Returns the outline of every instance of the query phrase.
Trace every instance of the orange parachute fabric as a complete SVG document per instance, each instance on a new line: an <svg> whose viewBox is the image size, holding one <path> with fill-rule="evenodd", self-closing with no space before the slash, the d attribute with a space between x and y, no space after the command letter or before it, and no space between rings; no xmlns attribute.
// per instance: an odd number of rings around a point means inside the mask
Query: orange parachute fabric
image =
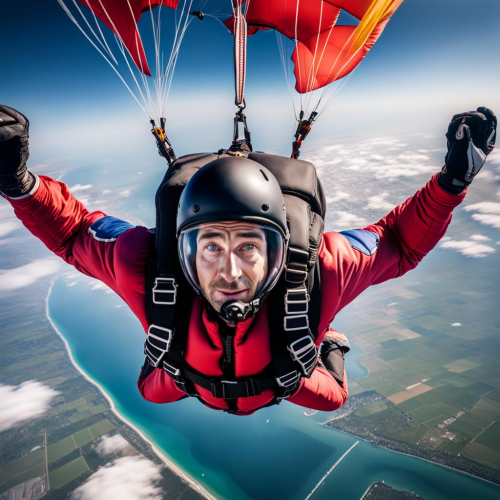
<svg viewBox="0 0 500 500"><path fill-rule="evenodd" d="M151 75L141 38L137 26L137 24L143 12L162 5L175 9L177 8L179 0L77 0L86 6L111 30L120 37L134 62L139 69L147 76Z"/></svg>
<svg viewBox="0 0 500 500"><path fill-rule="evenodd" d="M380 36L390 17L404 0L251 0L248 4L246 20L249 27L248 34L253 34L258 30L271 28L296 41L296 46L292 56L296 81L296 90L300 93L305 93L325 86L343 77L356 68ZM358 26L335 25L342 9L361 21ZM226 26L233 32L234 18L225 21Z"/></svg>

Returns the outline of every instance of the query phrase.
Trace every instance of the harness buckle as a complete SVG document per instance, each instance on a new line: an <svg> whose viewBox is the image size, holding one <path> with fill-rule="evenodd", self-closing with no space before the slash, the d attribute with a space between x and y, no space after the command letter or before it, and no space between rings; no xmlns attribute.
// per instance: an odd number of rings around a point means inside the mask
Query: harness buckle
<svg viewBox="0 0 500 500"><path fill-rule="evenodd" d="M309 309L310 296L307 292L307 288L302 288L297 290L298 289L287 290L285 297L285 310L286 314L294 315L301 314L307 314Z"/></svg>
<svg viewBox="0 0 500 500"><path fill-rule="evenodd" d="M178 286L175 281L175 278L171 278L157 277L155 280L155 284L153 288L153 303L160 305L176 305L177 291Z"/></svg>
<svg viewBox="0 0 500 500"><path fill-rule="evenodd" d="M158 326L153 324L149 328L147 337L144 346L146 355L153 366L157 368L165 354L165 353L169 351L173 338L173 331L170 329ZM167 334L166 338L162 332L166 332ZM153 332L157 332L156 336Z"/></svg>
<svg viewBox="0 0 500 500"><path fill-rule="evenodd" d="M284 316L284 330L286 331L309 330L309 319L307 314L301 314L303 315Z"/></svg>
<svg viewBox="0 0 500 500"><path fill-rule="evenodd" d="M280 377L277 377L276 380L279 386L285 389L291 390L290 389L295 386L300 379L300 375L297 370L295 370L291 372Z"/></svg>
<svg viewBox="0 0 500 500"><path fill-rule="evenodd" d="M299 363L305 377L309 377L316 365L318 356L318 351L311 337L307 335L291 343L288 349L291 354L293 360Z"/></svg>
<svg viewBox="0 0 500 500"><path fill-rule="evenodd" d="M183 383L184 385L184 382L181 377L181 372L179 368L176 368L165 361L163 363L163 367L164 369L170 376L176 380L176 382Z"/></svg>
<svg viewBox="0 0 500 500"><path fill-rule="evenodd" d="M289 247L285 275L285 281L294 284L302 284L307 280L308 268L309 252L293 247Z"/></svg>

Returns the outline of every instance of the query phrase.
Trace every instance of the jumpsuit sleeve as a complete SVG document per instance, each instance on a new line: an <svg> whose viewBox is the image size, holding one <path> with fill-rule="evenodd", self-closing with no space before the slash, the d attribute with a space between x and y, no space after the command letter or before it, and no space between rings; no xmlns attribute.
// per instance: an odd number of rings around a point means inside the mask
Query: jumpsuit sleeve
<svg viewBox="0 0 500 500"><path fill-rule="evenodd" d="M362 229L340 233L329 232L324 234L319 254L323 289L322 296L322 319L319 330L324 332L337 313L353 300L368 287L403 275L415 267L436 245L444 235L451 221L453 209L461 203L465 196L466 189L459 195L448 194L439 186L436 173L425 186L379 221Z"/></svg>
<svg viewBox="0 0 500 500"><path fill-rule="evenodd" d="M320 365L318 365L309 379L303 378L298 390L286 400L297 405L321 411L334 411L341 407L346 401L348 397L347 378L344 370L344 382L341 386L326 369Z"/></svg>
<svg viewBox="0 0 500 500"><path fill-rule="evenodd" d="M84 274L101 280L118 293L114 265L114 245L106 245L95 239L89 231L90 226L100 219L106 217L105 213L98 211L90 213L81 202L72 195L66 184L54 180L46 176L38 176L39 185L33 193L19 198L6 198L12 205L16 215L30 232L44 243L50 250Z"/></svg>

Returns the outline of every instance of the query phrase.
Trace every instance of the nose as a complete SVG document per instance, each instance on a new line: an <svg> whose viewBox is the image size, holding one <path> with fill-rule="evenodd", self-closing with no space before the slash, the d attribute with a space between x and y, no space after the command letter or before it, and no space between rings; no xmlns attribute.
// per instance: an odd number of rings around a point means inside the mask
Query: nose
<svg viewBox="0 0 500 500"><path fill-rule="evenodd" d="M228 252L222 259L221 266L219 272L220 276L228 282L233 282L239 278L242 274L242 269L238 266L237 259L233 252Z"/></svg>

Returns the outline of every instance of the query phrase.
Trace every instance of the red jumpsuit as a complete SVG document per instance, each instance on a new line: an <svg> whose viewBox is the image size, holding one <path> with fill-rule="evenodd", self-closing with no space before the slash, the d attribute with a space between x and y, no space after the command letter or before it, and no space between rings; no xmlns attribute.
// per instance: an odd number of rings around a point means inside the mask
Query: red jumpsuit
<svg viewBox="0 0 500 500"><path fill-rule="evenodd" d="M325 233L319 249L319 256L322 288L319 330L316 345L320 345L337 313L368 287L402 275L415 267L443 236L451 220L453 210L464 199L465 191L459 195L447 194L437 183L437 173L422 189L375 224L343 234L334 232ZM116 219L114 234L102 236L90 225L107 216L101 212L89 213L82 203L73 197L66 185L41 175L39 187L34 193L21 199L9 199L17 216L29 230L51 250L82 273L100 280L110 287L128 304L147 332L149 325L146 318L145 303L145 279L147 259L154 246L154 232L144 227L134 227ZM202 300L196 298L192 308L186 355L186 359L192 367L210 377L223 375L220 364L223 354L223 345L218 332L218 324L209 321ZM235 377L248 377L258 374L271 360L269 329L265 307L254 317L238 324L234 340ZM343 405L347 398L347 383L342 387L323 367L318 366L309 379L302 379L300 387L287 401L306 407L331 412ZM186 395L162 369L155 369L141 384L139 390L147 400L158 403L175 402ZM273 390L268 390L257 396L237 399L238 410L248 413L274 399ZM227 402L198 387L201 398L212 406L223 409L229 408ZM371 241L371 246L364 245L362 240Z"/></svg>

